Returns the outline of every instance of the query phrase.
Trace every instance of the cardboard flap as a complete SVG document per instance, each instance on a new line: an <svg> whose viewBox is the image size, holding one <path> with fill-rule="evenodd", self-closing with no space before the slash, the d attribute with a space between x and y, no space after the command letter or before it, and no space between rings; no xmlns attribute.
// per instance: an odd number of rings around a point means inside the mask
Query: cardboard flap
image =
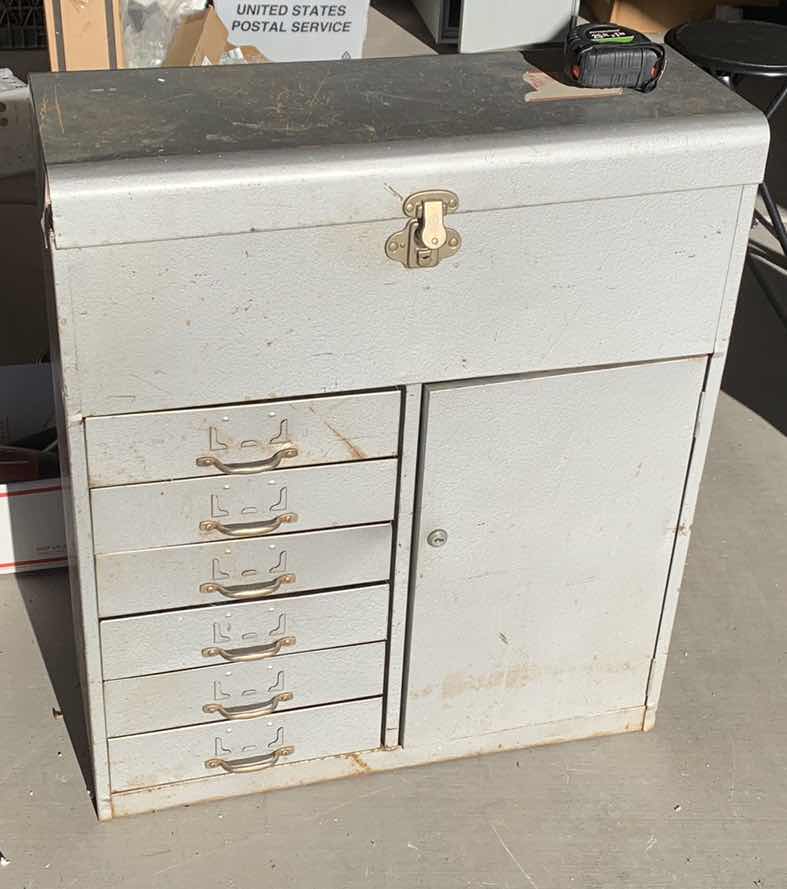
<svg viewBox="0 0 787 889"><path fill-rule="evenodd" d="M209 64L218 65L224 52L228 34L227 29L218 17L212 7L186 18L176 32L163 63L167 67L188 67Z"/></svg>

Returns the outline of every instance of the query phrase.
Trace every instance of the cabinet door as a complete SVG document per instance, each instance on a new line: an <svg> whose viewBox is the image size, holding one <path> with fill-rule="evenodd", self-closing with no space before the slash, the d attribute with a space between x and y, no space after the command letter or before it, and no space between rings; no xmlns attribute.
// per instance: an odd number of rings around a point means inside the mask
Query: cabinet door
<svg viewBox="0 0 787 889"><path fill-rule="evenodd" d="M463 0L462 4L459 43L460 52L478 52L557 41L563 39L574 9L574 0L531 0L527 3L520 0L497 0L491 13L489 0Z"/></svg>
<svg viewBox="0 0 787 889"><path fill-rule="evenodd" d="M427 388L406 713L404 744L419 745L643 705L664 594L706 363L704 357L651 364L463 384L442 384ZM429 534L443 528L448 540L441 546L429 545Z"/></svg>

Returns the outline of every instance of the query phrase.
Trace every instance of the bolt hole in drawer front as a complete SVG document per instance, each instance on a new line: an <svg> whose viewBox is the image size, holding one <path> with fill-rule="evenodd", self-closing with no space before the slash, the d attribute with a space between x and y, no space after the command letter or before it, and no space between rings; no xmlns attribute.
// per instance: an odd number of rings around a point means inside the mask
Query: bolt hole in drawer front
<svg viewBox="0 0 787 889"><path fill-rule="evenodd" d="M211 722L237 722L262 718L273 713L343 701L380 696L383 690L385 642L286 655L263 661L209 667L105 682L104 688L107 728L109 736L121 736Z"/></svg>
<svg viewBox="0 0 787 889"><path fill-rule="evenodd" d="M397 390L373 393L231 406L193 410L181 410L88 418L85 425L90 486L102 486L212 475L253 473L296 466L350 462L397 455L401 396Z"/></svg>
<svg viewBox="0 0 787 889"><path fill-rule="evenodd" d="M124 678L219 664L267 660L299 651L323 649L383 640L387 637L389 588L387 584L277 599L273 601L208 607L101 621L101 647L105 680Z"/></svg>
<svg viewBox="0 0 787 889"><path fill-rule="evenodd" d="M256 600L283 595L386 581L390 574L392 529L390 523L303 533L277 535L272 539L253 539L161 548L96 556L96 565L99 611L101 618L250 599Z"/></svg>
<svg viewBox="0 0 787 889"><path fill-rule="evenodd" d="M288 763L334 755L370 750L380 746L382 714L382 699L376 698L288 712L261 719L229 724L197 726L112 739L108 741L112 790L116 792L180 781L224 775L229 770L261 771L267 768L280 768Z"/></svg>
<svg viewBox="0 0 787 889"><path fill-rule="evenodd" d="M387 522L393 519L398 462L395 458L325 466L300 468L251 476L226 476L94 489L91 494L95 554L133 550L315 529Z"/></svg>

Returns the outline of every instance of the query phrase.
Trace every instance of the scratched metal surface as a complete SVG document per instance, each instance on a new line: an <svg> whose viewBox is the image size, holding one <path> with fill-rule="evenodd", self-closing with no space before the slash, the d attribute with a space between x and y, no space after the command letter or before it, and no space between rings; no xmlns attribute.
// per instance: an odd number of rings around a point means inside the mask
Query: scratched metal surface
<svg viewBox="0 0 787 889"><path fill-rule="evenodd" d="M648 97L634 92L608 98L526 103L525 97L532 89L523 77L534 66L517 52L470 55L449 55L409 58L198 68L83 72L33 75L31 84L47 165L131 158L224 154L228 152L365 144L486 135L587 124L613 127L638 122L740 113L749 106L678 55L672 53L669 68L660 88ZM555 56L530 54L530 59L545 67L555 67Z"/></svg>

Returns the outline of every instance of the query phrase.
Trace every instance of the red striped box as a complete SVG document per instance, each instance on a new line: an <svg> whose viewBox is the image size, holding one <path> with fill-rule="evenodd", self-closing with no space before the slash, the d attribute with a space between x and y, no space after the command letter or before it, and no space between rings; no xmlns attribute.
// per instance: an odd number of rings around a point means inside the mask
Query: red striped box
<svg viewBox="0 0 787 889"><path fill-rule="evenodd" d="M5 574L63 566L67 564L61 484L60 479L45 479L35 481L0 484L0 574Z"/></svg>

